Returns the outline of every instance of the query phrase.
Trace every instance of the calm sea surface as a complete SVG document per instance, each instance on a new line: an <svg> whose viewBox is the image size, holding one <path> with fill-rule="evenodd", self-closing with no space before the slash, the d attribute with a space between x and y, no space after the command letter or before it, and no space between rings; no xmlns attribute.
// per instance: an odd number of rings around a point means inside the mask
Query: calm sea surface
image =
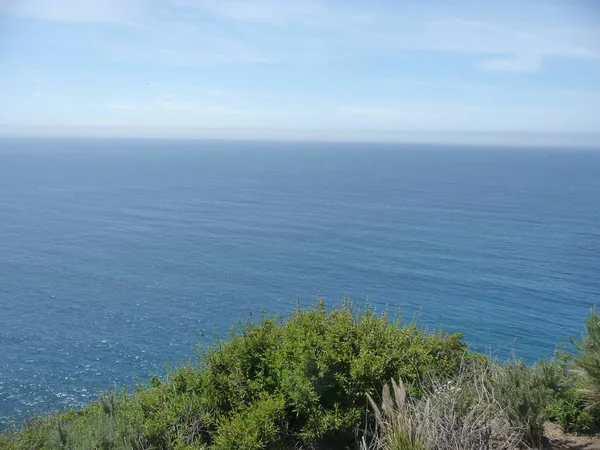
<svg viewBox="0 0 600 450"><path fill-rule="evenodd" d="M564 149L521 149L321 144L78 140L0 140L0 428L26 414L83 404L102 390L154 374L193 355L197 343L208 343L250 313L291 311L297 302L310 305L319 294L333 305L346 294L360 303L368 297L376 307L399 307L407 320L420 310L421 325L462 331L471 346L506 358L513 350L528 361L552 355L555 345L582 330L582 320L592 303L600 301L600 152Z"/></svg>

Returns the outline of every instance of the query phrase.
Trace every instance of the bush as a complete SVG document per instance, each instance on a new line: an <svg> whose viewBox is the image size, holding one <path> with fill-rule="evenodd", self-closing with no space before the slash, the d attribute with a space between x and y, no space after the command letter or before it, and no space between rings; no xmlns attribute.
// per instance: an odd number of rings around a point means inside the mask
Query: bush
<svg viewBox="0 0 600 450"><path fill-rule="evenodd" d="M358 425L362 422L366 405L366 395L379 391L387 379L400 377L413 385L428 372L450 377L458 368L467 348L459 335L430 334L420 330L413 324L400 327L398 321L390 323L386 314L379 316L369 309L358 315L348 303L328 313L320 301L317 306L304 311L299 309L285 322L275 319L264 318L259 325L246 324L229 342L203 354L202 384L208 408L226 414L257 402L264 394L284 398L286 412L283 430L305 445L324 443L341 447L354 443Z"/></svg>
<svg viewBox="0 0 600 450"><path fill-rule="evenodd" d="M600 316L594 306L585 321L586 332L579 340L572 340L576 350L573 360L574 366L581 377L582 384L581 393L588 407L594 409L600 409Z"/></svg>
<svg viewBox="0 0 600 450"><path fill-rule="evenodd" d="M583 434L600 432L600 318L594 306L585 322L586 331L579 340L571 339L576 351L572 354L562 351L563 360L570 362L573 370L569 373L565 370L565 375L563 379L563 389L557 393L547 409L551 419L561 426L563 431Z"/></svg>
<svg viewBox="0 0 600 450"><path fill-rule="evenodd" d="M285 400L281 397L266 396L251 406L228 417L221 423L214 441L213 449L218 450L228 450L232 449L243 450L252 450L266 448L280 441L285 434L285 428L281 426L285 423Z"/></svg>
<svg viewBox="0 0 600 450"><path fill-rule="evenodd" d="M455 375L468 351L459 334L430 333L420 329L413 323L401 326L399 320L390 321L386 313L379 315L368 308L359 313L347 302L329 312L321 300L316 306L305 310L298 309L286 320L265 317L257 324L247 322L236 328L230 339L199 353L199 367L185 366L170 372L164 380L153 379L149 386L140 389L133 395L108 396L76 413L37 422L31 427L9 435L7 442L14 448L176 449L272 449L313 448L344 449L354 444L359 430L364 428L368 394L373 395L390 379L403 379L411 393L420 396L419 383L426 375L446 379Z"/></svg>
<svg viewBox="0 0 600 450"><path fill-rule="evenodd" d="M442 383L434 379L425 380L422 385L422 396L408 396L402 383L397 384L392 381L392 388L385 387L379 404L369 396L370 403L376 419L377 428L371 440L364 436L360 450L479 450L483 449L496 450L515 450L523 441L525 428L512 425L492 386L493 365L464 365L457 378Z"/></svg>
<svg viewBox="0 0 600 450"><path fill-rule="evenodd" d="M8 450L24 450L45 448L55 431L56 419L44 417L33 419L27 418L24 422L22 429L19 430L13 429L0 436L0 448Z"/></svg>
<svg viewBox="0 0 600 450"><path fill-rule="evenodd" d="M130 412L131 403L125 392L119 395L111 394L101 396L100 400L94 403L84 410L84 414L78 416L75 412L60 416L58 424L59 428L60 447L54 443L54 448L75 449L84 449L82 448L109 450L116 449L136 449L140 447L141 441L139 430L139 421Z"/></svg>
<svg viewBox="0 0 600 450"><path fill-rule="evenodd" d="M527 366L521 360L502 365L496 365L492 377L492 386L497 389L499 402L505 410L510 421L513 425L524 430L524 443L536 447L541 446L545 422L551 417L548 407L564 388L566 380L566 371L563 364L557 361L548 362L542 361L531 367Z"/></svg>
<svg viewBox="0 0 600 450"><path fill-rule="evenodd" d="M429 450L460 450L535 448L541 447L544 422L551 417L561 422L578 420L581 427L593 417L574 406L572 411L573 417L566 417L567 405L561 402L574 392L572 376L561 361L541 361L530 367L519 361L502 364L478 358L469 358L463 365L455 378L445 380L435 377L426 377L418 386L419 395L407 396L402 384L386 387L379 403L369 398L376 420L377 427L370 439L368 435L363 438L361 450L411 450L425 448Z"/></svg>
<svg viewBox="0 0 600 450"><path fill-rule="evenodd" d="M600 431L600 410L587 407L585 400L577 389L571 389L553 401L548 408L550 419L559 425L564 432L569 433L588 434Z"/></svg>
<svg viewBox="0 0 600 450"><path fill-rule="evenodd" d="M118 396L113 394L102 396L99 400L80 410L72 410L54 417L42 417L29 422L20 430L11 430L4 437L0 437L0 448L13 450L48 449L66 450L75 449L96 449L101 450L124 449L143 449L136 427L135 417L131 415L128 408L130 401L124 393Z"/></svg>

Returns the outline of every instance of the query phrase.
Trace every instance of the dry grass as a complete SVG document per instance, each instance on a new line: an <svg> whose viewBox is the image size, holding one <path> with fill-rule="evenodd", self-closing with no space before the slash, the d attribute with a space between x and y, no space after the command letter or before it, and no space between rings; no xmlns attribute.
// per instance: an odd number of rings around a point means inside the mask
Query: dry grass
<svg viewBox="0 0 600 450"><path fill-rule="evenodd" d="M512 450L522 447L525 430L510 423L507 413L495 396L496 394L489 383L491 368L474 370L466 369L452 382L442 382L430 380L421 387L425 394L420 398L409 398L403 384L393 382L384 388L380 401L376 402L371 396L368 399L376 419L376 427L369 440L366 436L362 441L361 450Z"/></svg>

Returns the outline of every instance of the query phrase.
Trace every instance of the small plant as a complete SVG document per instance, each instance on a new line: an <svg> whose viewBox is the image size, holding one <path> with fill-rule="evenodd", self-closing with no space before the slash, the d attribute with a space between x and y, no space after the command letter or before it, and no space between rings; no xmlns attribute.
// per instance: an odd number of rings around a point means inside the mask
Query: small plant
<svg viewBox="0 0 600 450"><path fill-rule="evenodd" d="M253 450L267 448L277 442L283 431L281 425L285 419L285 402L283 398L266 396L250 408L232 414L229 418L224 419L215 438L213 448L215 450Z"/></svg>
<svg viewBox="0 0 600 450"><path fill-rule="evenodd" d="M423 395L409 397L402 383L396 384L392 382L391 394L388 385L384 390L379 405L372 397L368 397L372 409L376 419L376 428L369 442L365 435L361 443L361 450L479 450L483 449L496 450L514 450L523 442L524 428L512 426L507 414L495 397L495 393L491 386L492 371L489 365L482 366L469 364L465 366L453 380L442 380L431 378L421 383L420 389Z"/></svg>
<svg viewBox="0 0 600 450"><path fill-rule="evenodd" d="M579 340L572 340L576 350L573 360L574 368L581 377L582 385L580 391L589 408L600 409L600 316L594 306L585 321L586 332Z"/></svg>
<svg viewBox="0 0 600 450"><path fill-rule="evenodd" d="M564 432L569 433L588 434L600 431L600 410L590 408L586 407L586 403L580 392L575 389L570 389L550 404L548 408L551 420L558 424Z"/></svg>
<svg viewBox="0 0 600 450"><path fill-rule="evenodd" d="M401 380L398 384L392 379L392 387L386 384L383 389L380 406L369 394L367 397L376 419L377 436L371 447L376 449L397 450L426 450L426 446L424 432L425 422L418 417L419 413L407 399L407 392Z"/></svg>
<svg viewBox="0 0 600 450"><path fill-rule="evenodd" d="M521 361L500 365L496 365L492 375L492 386L497 390L499 402L507 413L508 418L513 425L524 429L524 442L533 447L540 447L542 443L544 424L550 417L548 407L555 396L556 389L559 389L559 378L556 372L561 369L557 364L541 362L532 367L528 367Z"/></svg>
<svg viewBox="0 0 600 450"><path fill-rule="evenodd" d="M62 423L61 422L60 417L57 421L57 432L60 445L60 448L65 450L69 450L70 448L69 443L69 439L67 434Z"/></svg>

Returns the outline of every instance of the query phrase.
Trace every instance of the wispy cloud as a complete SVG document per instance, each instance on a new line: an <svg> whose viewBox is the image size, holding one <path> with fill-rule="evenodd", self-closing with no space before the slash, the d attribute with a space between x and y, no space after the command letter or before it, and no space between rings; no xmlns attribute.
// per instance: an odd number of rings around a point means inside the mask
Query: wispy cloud
<svg viewBox="0 0 600 450"><path fill-rule="evenodd" d="M426 78L394 77L383 78L381 82L386 83L392 86L401 86L412 87L429 88L444 89L473 91L494 92L502 91L502 87L497 84L475 81L466 81L454 78L442 77L435 76Z"/></svg>
<svg viewBox="0 0 600 450"><path fill-rule="evenodd" d="M260 24L279 27L296 25L312 27L326 27L330 29L341 29L369 24L374 21L376 14L372 10L358 9L353 5L346 2L342 2L318 0L299 0L295 1L279 0L179 0L178 4L194 8L223 19Z"/></svg>
<svg viewBox="0 0 600 450"><path fill-rule="evenodd" d="M180 0L178 3L185 6L192 6L222 17L228 19L262 23L280 26L287 24L293 21L307 20L321 15L323 11L323 7L319 2L313 1L286 2L279 0L222 0L218 1L208 0Z"/></svg>
<svg viewBox="0 0 600 450"><path fill-rule="evenodd" d="M168 126L324 127L341 133L364 127L375 130L484 130L500 132L511 130L580 132L599 130L599 93L596 81L600 67L600 32L569 1L525 2L509 0L501 5L475 0L456 2L412 2L317 0L0 0L0 24L7 24L2 55L8 70L0 71L1 118L24 123L93 123L103 120L119 125ZM60 99L54 93L65 93Z"/></svg>
<svg viewBox="0 0 600 450"><path fill-rule="evenodd" d="M23 76L24 80L34 85L38 85L43 83L44 79L40 71L35 70L31 69L27 69L29 70L24 71Z"/></svg>
<svg viewBox="0 0 600 450"><path fill-rule="evenodd" d="M260 54L243 41L231 38L223 38L215 36L205 36L199 35L194 39L187 42L176 42L171 39L167 38L162 42L158 42L155 46L141 45L137 46L121 45L112 48L112 59L121 62L146 63L158 63L164 65L188 67L203 67L231 63L263 64L273 62L273 60Z"/></svg>
<svg viewBox="0 0 600 450"><path fill-rule="evenodd" d="M373 117L405 117L411 115L409 111L398 109L382 107L359 106L349 105L342 105L337 108L338 112L348 114L359 115Z"/></svg>
<svg viewBox="0 0 600 450"><path fill-rule="evenodd" d="M445 19L427 23L419 30L408 33L394 34L391 39L398 49L436 51L473 54L484 58L480 65L483 69L505 71L537 71L547 57L600 59L600 52L593 48L589 42L593 41L594 32L590 31L588 39L583 39L580 31L574 33L563 29L560 34L547 28L532 27L526 30L509 28L486 22L455 19Z"/></svg>
<svg viewBox="0 0 600 450"><path fill-rule="evenodd" d="M144 10L144 2L140 0L129 0L125 1L115 0L10 0L0 2L0 11L13 15L37 19L67 22L109 23L130 24L136 23Z"/></svg>
<svg viewBox="0 0 600 450"><path fill-rule="evenodd" d="M382 8L376 4L361 4L335 1L311 0L300 0L293 2L281 0L178 0L180 4L226 20L261 24L288 28L296 25L326 28L330 32L351 25L353 30L359 32L346 43L358 54L366 44L381 50L408 50L474 54L482 59L476 66L486 70L532 72L540 69L546 59L554 57L569 58L600 59L600 52L596 44L600 41L600 34L595 30L561 29L533 22L528 23L520 21L518 26L504 26L502 22L456 18L431 19L431 13L421 14L423 10L414 11L416 17L409 19L404 16L401 8L393 7L382 13ZM327 47L331 47L331 43L322 42ZM305 42L311 42L308 36Z"/></svg>
<svg viewBox="0 0 600 450"><path fill-rule="evenodd" d="M141 110L150 109L154 107L154 105L148 104L125 103L113 103L108 105L108 108L112 109L128 111L134 111Z"/></svg>
<svg viewBox="0 0 600 450"><path fill-rule="evenodd" d="M58 100L67 98L68 97L64 94L50 92L40 91L36 91L31 94L31 95L34 99L51 100Z"/></svg>
<svg viewBox="0 0 600 450"><path fill-rule="evenodd" d="M112 103L106 106L111 109L126 111L142 111L146 110L161 111L169 111L192 112L203 114L228 115L238 115L251 116L264 115L265 113L259 110L239 108L220 105L209 105L183 100L168 98L161 98L148 103L141 103L119 102Z"/></svg>
<svg viewBox="0 0 600 450"><path fill-rule="evenodd" d="M505 26L502 22L445 17L434 19L417 15L415 20L404 17L400 8L392 8L384 14L373 4L351 4L333 1L303 0L292 2L277 0L222 0L218 2L210 0L180 0L181 4L186 5L207 14L231 21L255 23L289 29L299 25L305 27L319 27L331 34L328 40L320 40L317 44L312 36L305 36L301 39L281 35L282 42L289 41L290 51L298 61L305 60L322 61L370 53L374 50L392 55L399 50L471 54L479 58L476 67L490 71L534 72L539 70L548 58L600 59L600 52L595 44L600 41L600 35L597 31L573 28L561 29L534 22L521 22L517 25ZM335 40L335 32L349 27L354 33L343 40Z"/></svg>
<svg viewBox="0 0 600 450"><path fill-rule="evenodd" d="M5 0L0 2L0 11L31 18L60 21L132 24L143 24L149 39L139 39L137 45L125 44L113 50L114 59L190 67L199 67L233 62L245 64L266 63L295 60L322 63L333 59L365 57L373 51L399 58L398 51L421 51L471 54L477 57L476 67L489 71L535 72L550 58L600 59L598 45L600 34L597 30L567 29L520 21L517 25L503 25L501 21L465 19L469 10L457 11L457 18L434 18L430 11L426 15L418 8L410 18L403 15L402 7L383 8L380 4L318 0L172 0L161 4L142 0ZM220 21L263 25L273 27L268 40L256 33L245 34L236 27L215 26ZM329 34L326 39L320 35L296 35L290 31L298 27L316 27ZM342 35L336 34L340 30L353 31Z"/></svg>
<svg viewBox="0 0 600 450"><path fill-rule="evenodd" d="M171 91L175 91L198 94L204 96L219 98L243 97L246 93L234 90L218 88L204 85L196 84L173 82L158 82L148 81L148 86L164 89Z"/></svg>
<svg viewBox="0 0 600 450"><path fill-rule="evenodd" d="M533 72L539 70L542 65L543 57L539 55L519 55L511 57L503 58L489 59L482 62L479 66L484 69L488 70L497 71L520 72Z"/></svg>

